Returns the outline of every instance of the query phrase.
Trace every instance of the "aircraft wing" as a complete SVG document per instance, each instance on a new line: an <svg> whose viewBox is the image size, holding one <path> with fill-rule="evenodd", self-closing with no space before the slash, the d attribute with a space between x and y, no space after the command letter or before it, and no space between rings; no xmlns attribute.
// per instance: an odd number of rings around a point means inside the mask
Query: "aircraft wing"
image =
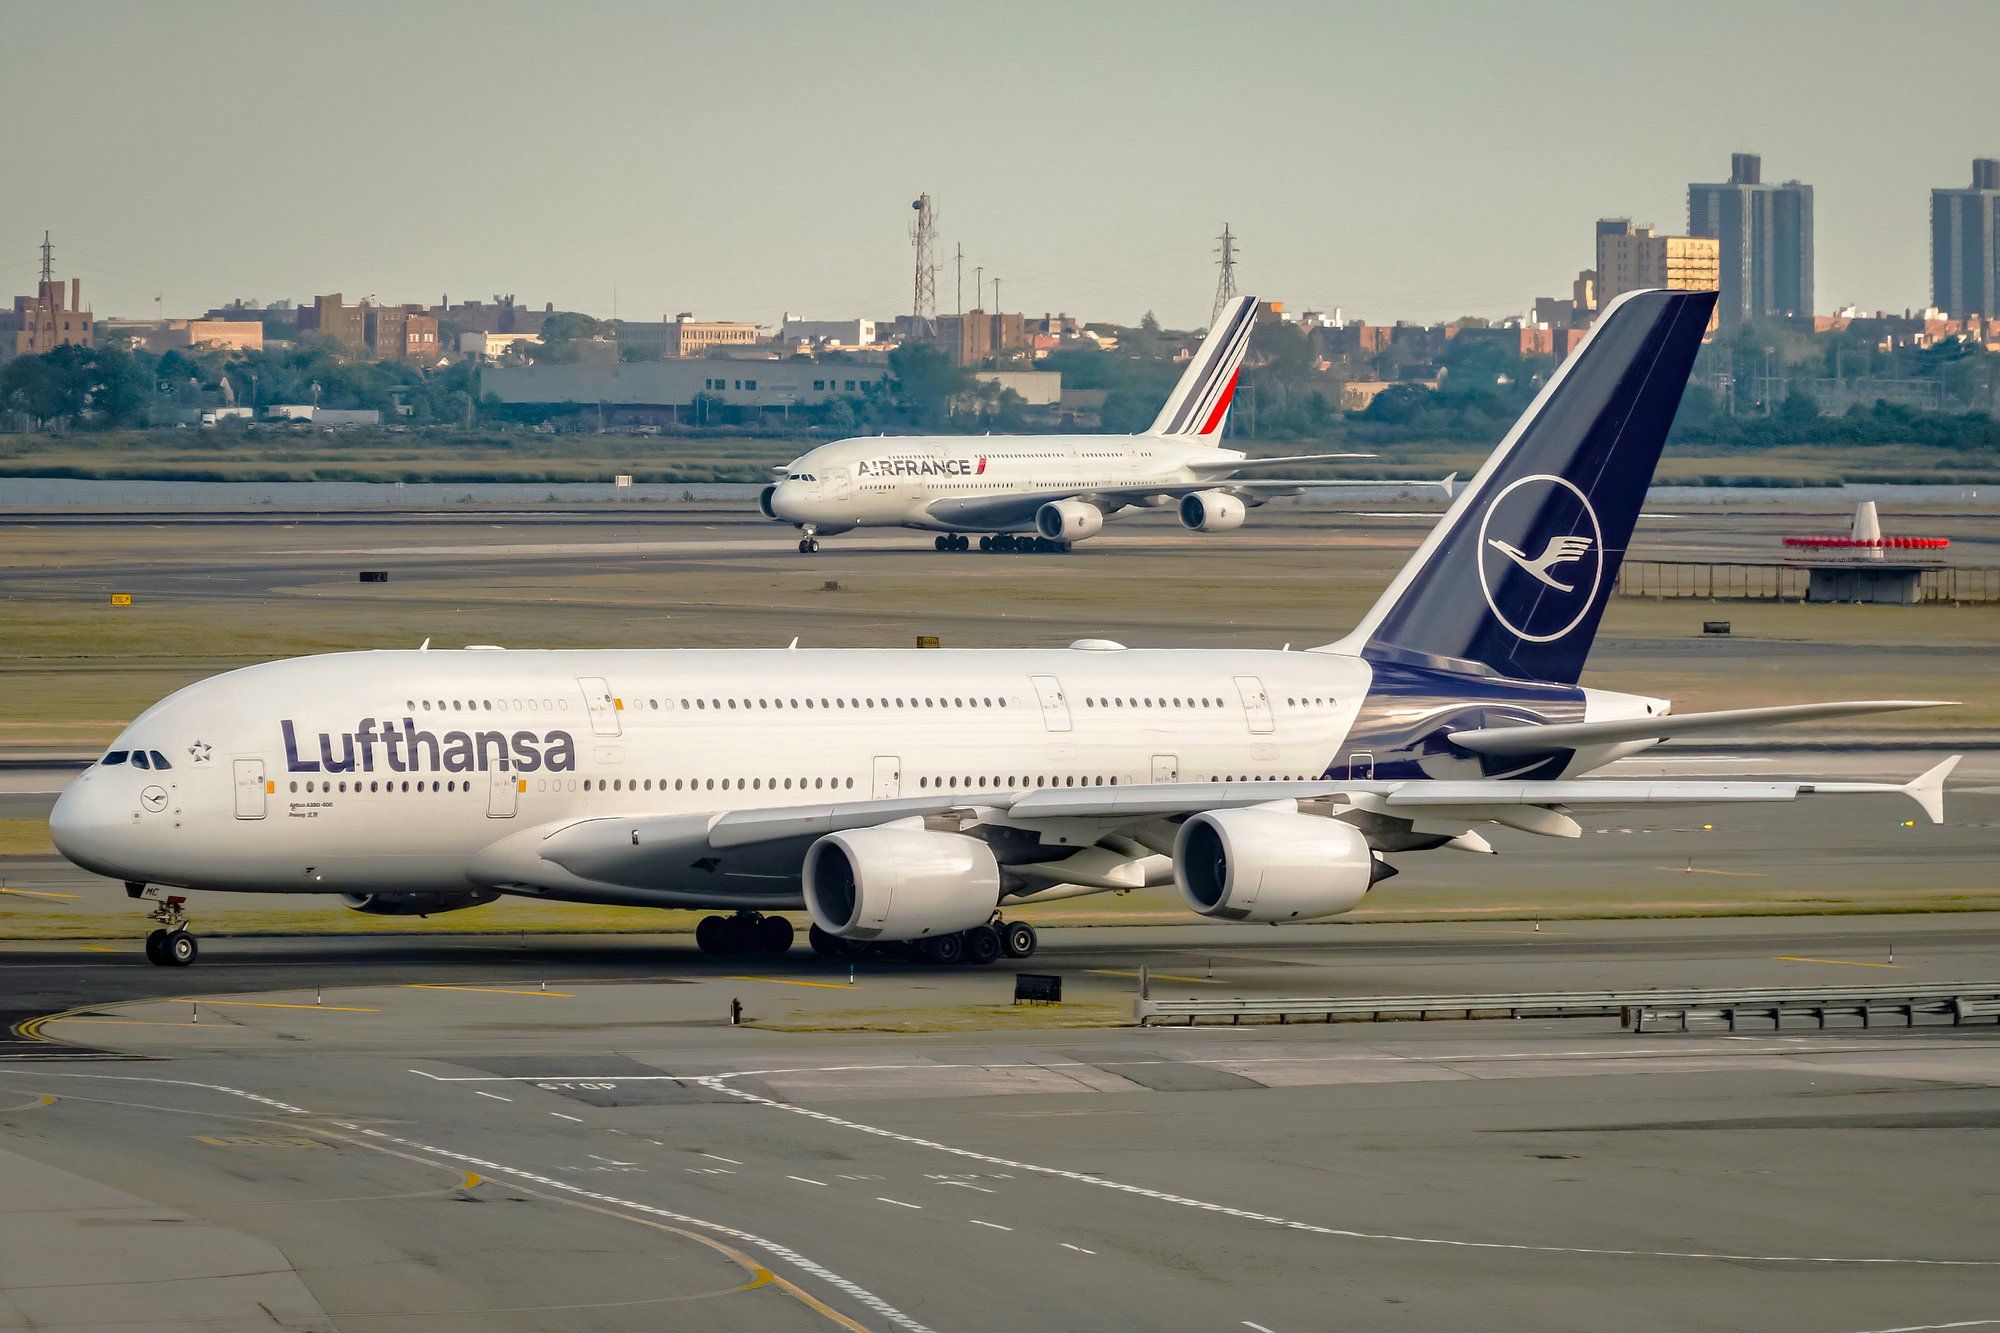
<svg viewBox="0 0 2000 1333"><path fill-rule="evenodd" d="M1046 503L1074 499L1095 505L1108 514L1129 505L1177 501L1188 494L1217 490L1265 499L1312 489L1350 487L1439 486L1450 496L1456 477L1455 473L1441 479L1317 479L1251 480L1229 479L1027 492L939 499L928 506L928 515L937 522L973 528L1007 525L1033 526L1036 512Z"/></svg>
<svg viewBox="0 0 2000 1333"><path fill-rule="evenodd" d="M1219 475L1229 475L1241 470L1288 466L1301 463L1370 458L1380 456L1372 453L1331 453L1282 457L1225 460L1189 463L1188 467L1197 472L1213 472Z"/></svg>
<svg viewBox="0 0 2000 1333"><path fill-rule="evenodd" d="M1486 755L1512 755L1643 740L1664 740L1682 736L1920 708L1952 706L1948 701L1908 700L1876 700L1790 705L1594 722L1483 728L1450 733L1451 741L1462 748Z"/></svg>
<svg viewBox="0 0 2000 1333"><path fill-rule="evenodd" d="M1568 780L1351 780L1293 781L1247 784L1191 783L1035 791L1015 797L1007 811L1011 820L1082 819L1120 824L1279 801L1324 801L1391 815L1431 817L1438 812L1499 812L1536 806L1555 814L1567 809L1781 802L1807 795L1900 794L1915 800L1934 824L1942 821L1942 784L1962 756L1952 756L1909 782L1572 779ZM1467 813L1466 821L1516 823L1495 813Z"/></svg>
<svg viewBox="0 0 2000 1333"><path fill-rule="evenodd" d="M1485 822L1559 838L1580 835L1571 810L1783 802L1810 795L1900 794L1914 800L1933 823L1941 823L1944 782L1960 759L1955 755L1908 782L1679 780L1346 780L1154 784L928 796L697 814L596 816L528 829L502 840L475 859L468 877L481 886L603 901L605 886L631 891L634 901L655 900L650 887L697 870L713 876L713 901L738 892L768 903L773 881L796 880L798 863L810 841L829 833L918 818L973 833L983 824L1042 830L1050 841L1083 851L1114 835L1132 835L1204 811L1282 803L1336 814L1345 808L1408 821L1419 831L1457 834Z"/></svg>

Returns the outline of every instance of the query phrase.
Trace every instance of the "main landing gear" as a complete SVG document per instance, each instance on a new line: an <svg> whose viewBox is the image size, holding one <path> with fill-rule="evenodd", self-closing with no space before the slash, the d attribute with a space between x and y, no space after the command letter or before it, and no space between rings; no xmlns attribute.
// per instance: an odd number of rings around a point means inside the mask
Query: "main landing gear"
<svg viewBox="0 0 2000 1333"><path fill-rule="evenodd" d="M790 950L796 933L791 922L783 917L769 916L753 911L741 911L729 917L714 915L704 917L696 929L696 942L702 952L714 955L761 954L780 955Z"/></svg>
<svg viewBox="0 0 2000 1333"><path fill-rule="evenodd" d="M1025 959L1035 952L1038 937L1033 927L1025 922L996 921L963 931L907 942L869 942L848 940L828 934L815 925L809 929L809 940L815 952L826 957L904 956L913 960L941 965L953 965L964 962L987 966L1002 958Z"/></svg>
<svg viewBox="0 0 2000 1333"><path fill-rule="evenodd" d="M978 550L989 553L1029 553L1060 554L1070 552L1073 543L1036 536L1002 533L995 535L982 535L978 540ZM963 534L954 533L938 536L934 541L934 548L940 552L963 552L971 549L971 540Z"/></svg>
<svg viewBox="0 0 2000 1333"><path fill-rule="evenodd" d="M136 899L151 899L157 904L148 914L148 919L158 922L161 928L153 930L146 938L145 950L148 960L156 966L189 966L196 960L199 952L198 940L185 928L188 918L184 897L163 895L158 889L143 884L126 883L128 895Z"/></svg>

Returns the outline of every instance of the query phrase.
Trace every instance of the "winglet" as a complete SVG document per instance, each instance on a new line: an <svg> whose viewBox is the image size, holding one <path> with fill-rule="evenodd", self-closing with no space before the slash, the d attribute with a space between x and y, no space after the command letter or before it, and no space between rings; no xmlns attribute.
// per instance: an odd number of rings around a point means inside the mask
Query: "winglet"
<svg viewBox="0 0 2000 1333"><path fill-rule="evenodd" d="M1438 483L1443 491L1447 500L1455 499L1455 485L1458 475L1455 471L1450 473Z"/></svg>
<svg viewBox="0 0 2000 1333"><path fill-rule="evenodd" d="M1933 824L1943 823L1943 801L1945 780L1962 759L1963 755L1953 755L1925 772L1904 786L1901 790L1918 803Z"/></svg>

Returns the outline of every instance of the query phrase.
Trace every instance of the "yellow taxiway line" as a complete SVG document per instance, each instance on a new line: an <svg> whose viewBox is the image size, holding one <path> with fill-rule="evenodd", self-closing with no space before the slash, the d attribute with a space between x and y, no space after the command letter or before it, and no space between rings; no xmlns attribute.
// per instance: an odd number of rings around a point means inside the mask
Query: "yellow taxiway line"
<svg viewBox="0 0 2000 1333"><path fill-rule="evenodd" d="M1197 978L1190 976L1152 972L1148 974L1151 979L1202 984L1222 984L1220 980L1210 977ZM1137 978L1142 974L1135 970L1109 969L1086 969L1087 974Z"/></svg>
<svg viewBox="0 0 2000 1333"><path fill-rule="evenodd" d="M75 899L81 895L55 891L35 891L0 887L0 893L5 895L64 900Z"/></svg>
<svg viewBox="0 0 2000 1333"><path fill-rule="evenodd" d="M1775 961L1790 961L1806 963L1886 968L1893 968L1899 966L1895 963L1852 960L1842 960L1797 956L1776 956Z"/></svg>
<svg viewBox="0 0 2000 1333"><path fill-rule="evenodd" d="M736 981L786 985L803 987L848 990L857 988L845 983L829 983L768 977L744 976L733 976L724 979Z"/></svg>

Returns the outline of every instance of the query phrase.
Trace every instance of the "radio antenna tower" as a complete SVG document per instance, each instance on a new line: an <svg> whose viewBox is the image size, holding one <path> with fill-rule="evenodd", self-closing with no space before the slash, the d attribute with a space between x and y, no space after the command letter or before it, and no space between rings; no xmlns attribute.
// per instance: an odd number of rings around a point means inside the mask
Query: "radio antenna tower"
<svg viewBox="0 0 2000 1333"><path fill-rule="evenodd" d="M1234 275L1235 239L1226 223L1223 232L1217 237L1220 272L1211 317L1211 324L1220 317L1223 309L1238 294Z"/></svg>
<svg viewBox="0 0 2000 1333"><path fill-rule="evenodd" d="M40 280L42 284L47 284L53 281L52 255L52 246L49 232L45 230L44 240L41 247L41 257Z"/></svg>
<svg viewBox="0 0 2000 1333"><path fill-rule="evenodd" d="M936 244L936 214L929 193L924 193L910 205L917 214L910 230L915 253L915 265L911 336L913 341L933 341L936 335L936 318L934 248Z"/></svg>

